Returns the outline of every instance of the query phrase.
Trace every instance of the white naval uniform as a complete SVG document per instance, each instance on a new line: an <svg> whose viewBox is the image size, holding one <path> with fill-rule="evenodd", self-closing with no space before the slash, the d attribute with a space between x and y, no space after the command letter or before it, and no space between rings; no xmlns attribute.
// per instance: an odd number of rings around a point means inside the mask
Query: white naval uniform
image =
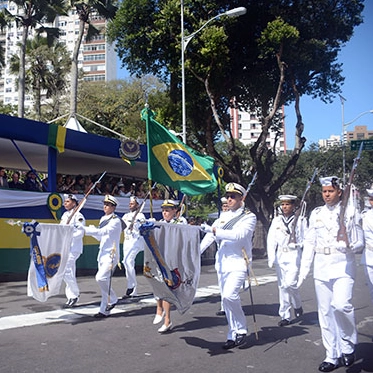
<svg viewBox="0 0 373 373"><path fill-rule="evenodd" d="M100 241L98 257L97 256L98 266L98 271L95 278L100 287L102 296L100 306L100 313L107 315L111 312L106 311L107 304L117 304L118 299L112 287L110 287L111 275L114 271L119 261L120 240L122 229L122 221L115 213L108 215L104 215L100 220L99 227L97 228L93 226L85 227L85 233L95 238Z"/></svg>
<svg viewBox="0 0 373 373"><path fill-rule="evenodd" d="M361 262L364 266L364 270L366 274L368 289L369 289L372 303L373 303L373 209L369 209L362 212L362 222L365 240L365 248L362 255Z"/></svg>
<svg viewBox="0 0 373 373"><path fill-rule="evenodd" d="M290 235L293 229L294 215L287 217L281 215L274 218L269 229L267 237L267 246L268 264L270 268L275 264L278 282L279 294L279 314L282 319L291 320L291 307L298 309L302 306L300 294L297 285L302 249L302 243L304 235L304 230L306 223L305 219L300 217L297 222L296 237L297 245L289 245L289 241Z"/></svg>
<svg viewBox="0 0 373 373"><path fill-rule="evenodd" d="M67 299L71 299L78 298L80 294L79 289L76 278L76 262L79 257L83 251L83 243L84 231L83 227L85 224L85 219L83 215L78 211L72 218L69 224L74 226L73 238L72 241L69 256L66 265L63 279L66 285L65 292ZM65 211L61 218L60 224L65 224L66 226L68 220L73 213L73 209L69 211Z"/></svg>
<svg viewBox="0 0 373 373"><path fill-rule="evenodd" d="M134 289L131 295L136 297L137 293L137 284L135 266L135 261L136 257L139 252L144 250L145 242L143 238L139 232L139 224L145 221L145 217L143 213L139 212L136 216L136 221L132 221L137 211L132 211L134 212L129 212L123 215L122 219L126 225L127 229L126 228L124 232L123 253L123 259L122 261L125 268L127 280L127 289ZM133 227L131 230L129 228L133 222Z"/></svg>
<svg viewBox="0 0 373 373"><path fill-rule="evenodd" d="M353 245L353 249L337 250L337 235L339 227L338 221L340 209L340 202L332 207L325 205L313 210L310 217L309 224L305 237L299 278L303 279L307 274L314 258L314 274L315 287L318 304L318 313L323 343L326 350L326 356L325 361L336 365L342 353L348 354L353 352L357 341L357 332L355 323L354 308L351 303L356 267L354 252L360 250L364 243L363 233L359 223L360 215L357 211L350 215L346 226L349 242Z"/></svg>
<svg viewBox="0 0 373 373"><path fill-rule="evenodd" d="M215 268L217 272L223 305L229 328L227 335L227 340L235 340L237 334L247 334L247 327L246 318L242 308L239 293L247 275L247 265L242 250L244 249L250 262L252 258L252 238L256 223L256 216L242 207L234 211L225 211L211 226L216 228L216 236L211 233L207 233L203 239L200 248L202 254L211 244L215 240L218 248L215 259ZM242 216L230 229L223 229L224 225L238 216Z"/></svg>

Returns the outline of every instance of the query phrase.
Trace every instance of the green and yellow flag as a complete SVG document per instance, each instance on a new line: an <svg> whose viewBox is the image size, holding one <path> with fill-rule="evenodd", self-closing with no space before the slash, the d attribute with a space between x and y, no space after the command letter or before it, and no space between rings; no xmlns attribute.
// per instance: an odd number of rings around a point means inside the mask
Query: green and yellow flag
<svg viewBox="0 0 373 373"><path fill-rule="evenodd" d="M66 131L65 127L53 124L49 124L48 141L47 145L54 148L58 150L59 154L60 153L64 152L65 148Z"/></svg>
<svg viewBox="0 0 373 373"><path fill-rule="evenodd" d="M154 114L150 109L146 108L141 113L142 119L146 121L148 157L148 177L149 179L171 187L189 196L198 195L213 192L217 186L217 181L213 172L214 160L212 157L203 155L190 148L171 133L154 119Z"/></svg>

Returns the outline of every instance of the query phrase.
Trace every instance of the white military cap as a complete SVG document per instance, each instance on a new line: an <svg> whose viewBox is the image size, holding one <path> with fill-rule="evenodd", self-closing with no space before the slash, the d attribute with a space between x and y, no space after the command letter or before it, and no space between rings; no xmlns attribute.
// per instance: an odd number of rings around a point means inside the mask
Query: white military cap
<svg viewBox="0 0 373 373"><path fill-rule="evenodd" d="M114 196L110 195L105 195L104 201L102 202L106 203L110 203L115 206L118 206L118 201Z"/></svg>
<svg viewBox="0 0 373 373"><path fill-rule="evenodd" d="M138 200L136 196L130 196L130 202L134 202L138 203Z"/></svg>
<svg viewBox="0 0 373 373"><path fill-rule="evenodd" d="M161 206L162 207L168 207L177 208L179 204L179 202L174 200L169 199L165 199Z"/></svg>
<svg viewBox="0 0 373 373"><path fill-rule="evenodd" d="M236 183L228 183L225 188L226 192L238 193L239 194L243 196L246 192L245 188L240 185Z"/></svg>
<svg viewBox="0 0 373 373"><path fill-rule="evenodd" d="M64 200L69 199L73 200L77 202L78 202L78 199L76 195L74 194L64 194Z"/></svg>
<svg viewBox="0 0 373 373"><path fill-rule="evenodd" d="M340 181L338 177L336 176L330 176L328 177L324 177L319 179L322 186L335 186L340 187Z"/></svg>
<svg viewBox="0 0 373 373"><path fill-rule="evenodd" d="M279 195L278 199L282 202L287 201L294 203L297 198L296 196L292 195Z"/></svg>
<svg viewBox="0 0 373 373"><path fill-rule="evenodd" d="M366 189L366 191L369 197L373 197L373 186L372 184L372 187L371 186L372 189L370 189Z"/></svg>
<svg viewBox="0 0 373 373"><path fill-rule="evenodd" d="M222 197L221 199L221 203L224 204L228 202L227 198L226 197Z"/></svg>

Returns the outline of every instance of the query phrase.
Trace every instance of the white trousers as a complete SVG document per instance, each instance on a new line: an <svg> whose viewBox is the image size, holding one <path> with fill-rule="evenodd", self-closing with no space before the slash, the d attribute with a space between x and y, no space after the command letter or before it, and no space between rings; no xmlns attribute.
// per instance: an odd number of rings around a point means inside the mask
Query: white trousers
<svg viewBox="0 0 373 373"><path fill-rule="evenodd" d="M247 327L246 318L241 305L240 291L247 275L245 271L234 271L236 272L223 273L219 275L221 282L221 288L222 292L221 294L224 310L225 311L229 329L227 336L227 340L235 340L237 334L247 334Z"/></svg>
<svg viewBox="0 0 373 373"><path fill-rule="evenodd" d="M302 306L301 297L299 291L297 287L298 271L298 267L292 267L284 265L280 265L276 264L276 271L278 280L279 298L279 314L282 319L291 319L291 307L298 309Z"/></svg>
<svg viewBox="0 0 373 373"><path fill-rule="evenodd" d="M355 323L354 308L351 303L354 280L348 277L344 277L327 281L322 281L315 279L315 287L318 304L318 314L323 343L326 350L326 357L325 361L336 364L342 353L353 353L357 340L357 331Z"/></svg>
<svg viewBox="0 0 373 373"><path fill-rule="evenodd" d="M113 268L112 261L105 258L99 262L98 268L98 272L96 274L95 278L99 286L100 286L101 294L100 312L103 314L108 315L110 312L105 311L108 304L113 304L117 303L118 299L111 285L111 273L114 272L116 266L115 264Z"/></svg>
<svg viewBox="0 0 373 373"><path fill-rule="evenodd" d="M125 239L123 246L123 264L125 268L127 281L127 288L129 289L136 288L132 294L133 295L137 295L137 291L136 289L137 285L135 265L135 260L138 253L144 249L143 245L138 242L140 240L132 241L128 241L128 244Z"/></svg>
<svg viewBox="0 0 373 373"><path fill-rule="evenodd" d="M372 305L373 303L373 266L368 265L364 265L364 269L366 276L367 280L367 284L370 294Z"/></svg>
<svg viewBox="0 0 373 373"><path fill-rule="evenodd" d="M76 262L80 255L80 253L71 253L70 251L66 265L63 279L66 285L65 292L67 299L79 298L80 293L76 278Z"/></svg>

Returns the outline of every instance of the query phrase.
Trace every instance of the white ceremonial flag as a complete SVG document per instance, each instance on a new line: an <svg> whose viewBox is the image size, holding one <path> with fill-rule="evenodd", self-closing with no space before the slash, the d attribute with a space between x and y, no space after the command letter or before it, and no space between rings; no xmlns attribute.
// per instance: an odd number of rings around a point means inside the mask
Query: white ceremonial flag
<svg viewBox="0 0 373 373"><path fill-rule="evenodd" d="M50 297L59 294L64 275L66 264L70 251L74 227L69 225L50 224L33 222L31 223L24 223L23 230L30 238L30 265L28 273L27 295L32 297L41 302L45 302Z"/></svg>
<svg viewBox="0 0 373 373"><path fill-rule="evenodd" d="M165 300L175 305L180 313L184 313L189 309L193 302L199 281L201 264L199 247L200 243L200 231L199 227L189 225L160 223L146 223L140 228L147 244L147 248L144 252L144 274L151 282L155 296ZM151 225L155 227L144 234L144 228Z"/></svg>

